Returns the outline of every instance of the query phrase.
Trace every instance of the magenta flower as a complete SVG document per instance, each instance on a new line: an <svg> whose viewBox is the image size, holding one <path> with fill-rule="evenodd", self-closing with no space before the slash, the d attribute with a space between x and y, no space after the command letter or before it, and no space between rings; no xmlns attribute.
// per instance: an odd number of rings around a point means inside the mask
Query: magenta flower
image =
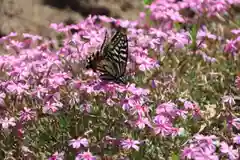
<svg viewBox="0 0 240 160"><path fill-rule="evenodd" d="M28 121L34 119L36 116L36 112L29 108L23 107L25 108L21 111L20 112L20 119L23 121Z"/></svg>
<svg viewBox="0 0 240 160"><path fill-rule="evenodd" d="M7 85L6 87L8 92L11 92L9 93L20 95L27 92L27 89L30 87L26 84L18 83L12 82L14 81L9 81L8 83L7 81Z"/></svg>
<svg viewBox="0 0 240 160"><path fill-rule="evenodd" d="M178 128L173 127L173 125L169 120L169 119L163 116L159 116L161 115L157 116L156 116L153 121L154 123L154 127L153 127L155 134L159 134L164 137L167 136L171 136L169 135L175 136L177 135L179 131Z"/></svg>
<svg viewBox="0 0 240 160"><path fill-rule="evenodd" d="M194 136L195 139L197 143L201 144L202 145L200 146L207 147L211 150L216 150L216 143L218 142L218 138L214 135L206 136L198 134Z"/></svg>
<svg viewBox="0 0 240 160"><path fill-rule="evenodd" d="M193 113L193 115L194 117L199 116L201 115L201 111L198 105L195 103L188 101L184 101L184 109L187 111L192 111Z"/></svg>
<svg viewBox="0 0 240 160"><path fill-rule="evenodd" d="M151 127L151 125L148 119L149 118L138 116L138 118L136 122L135 123L136 126L140 129L144 129L146 125Z"/></svg>
<svg viewBox="0 0 240 160"><path fill-rule="evenodd" d="M181 156L184 160L184 158L190 159L193 158L194 154L196 151L196 150L193 145L189 145L189 147L185 147L182 152Z"/></svg>
<svg viewBox="0 0 240 160"><path fill-rule="evenodd" d="M96 160L96 156L93 156L91 152L84 152L79 154L78 154L76 158L74 159L77 160Z"/></svg>
<svg viewBox="0 0 240 160"><path fill-rule="evenodd" d="M195 135L193 140L189 141L190 142L189 146L184 147L184 148L181 155L183 159L188 158L188 159L205 160L205 159L210 160L217 160L220 158L217 156L216 149L216 145L215 145L217 141L217 137L213 136L207 136L199 135Z"/></svg>
<svg viewBox="0 0 240 160"><path fill-rule="evenodd" d="M140 116L144 116L147 115L148 111L149 113L149 110L147 106L138 105L136 105L131 108L131 112L133 115L136 114Z"/></svg>
<svg viewBox="0 0 240 160"><path fill-rule="evenodd" d="M163 103L159 105L158 106L156 110L156 114L161 115L167 115L171 117L176 117L179 111L177 108L176 104L175 104L171 102L165 102L167 103Z"/></svg>
<svg viewBox="0 0 240 160"><path fill-rule="evenodd" d="M49 158L47 159L50 160L64 160L64 152L59 152L61 153L56 152Z"/></svg>
<svg viewBox="0 0 240 160"><path fill-rule="evenodd" d="M235 40L227 40L227 42L224 48L224 52L228 53L232 53L230 54L235 55L237 51L236 42Z"/></svg>
<svg viewBox="0 0 240 160"><path fill-rule="evenodd" d="M43 85L39 85L37 86L36 86L34 90L33 90L31 94L34 96L35 96L40 99L43 99L48 92L48 89L42 86Z"/></svg>
<svg viewBox="0 0 240 160"><path fill-rule="evenodd" d="M139 141L130 139L125 139L127 140L123 140L122 139L121 144L123 148L128 150L132 148L136 150L137 152L139 150L139 146L137 146L141 143Z"/></svg>
<svg viewBox="0 0 240 160"><path fill-rule="evenodd" d="M80 148L81 146L86 147L88 147L89 143L88 145L88 140L85 138L78 137L80 138L76 139L73 139L69 141L69 146L72 146L74 148Z"/></svg>

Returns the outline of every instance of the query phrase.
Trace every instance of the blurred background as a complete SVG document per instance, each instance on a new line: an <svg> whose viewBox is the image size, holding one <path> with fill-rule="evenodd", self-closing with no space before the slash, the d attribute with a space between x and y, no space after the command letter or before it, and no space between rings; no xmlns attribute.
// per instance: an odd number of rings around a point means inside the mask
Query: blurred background
<svg viewBox="0 0 240 160"><path fill-rule="evenodd" d="M95 15L99 14L109 16L116 18L122 18L130 20L135 20L139 13L143 8L143 2L140 0L0 0L0 37L7 35L11 32L26 33L37 34L42 36L46 36L50 37L54 35L53 31L48 27L52 23L59 23L70 24L77 23L86 17L91 14Z"/></svg>

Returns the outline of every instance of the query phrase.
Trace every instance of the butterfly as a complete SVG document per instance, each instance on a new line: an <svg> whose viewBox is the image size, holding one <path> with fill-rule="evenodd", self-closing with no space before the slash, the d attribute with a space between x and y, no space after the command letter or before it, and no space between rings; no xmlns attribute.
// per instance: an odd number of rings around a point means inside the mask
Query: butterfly
<svg viewBox="0 0 240 160"><path fill-rule="evenodd" d="M94 54L93 54L87 59L87 63L86 67L87 69L91 69L95 72L100 72L100 79L104 81L110 81L119 84L126 84L126 77L125 75L128 57L128 41L126 33L122 30L118 29L112 37L109 42L105 42L107 41L107 32L105 33L105 37L100 49L100 51L98 51Z"/></svg>

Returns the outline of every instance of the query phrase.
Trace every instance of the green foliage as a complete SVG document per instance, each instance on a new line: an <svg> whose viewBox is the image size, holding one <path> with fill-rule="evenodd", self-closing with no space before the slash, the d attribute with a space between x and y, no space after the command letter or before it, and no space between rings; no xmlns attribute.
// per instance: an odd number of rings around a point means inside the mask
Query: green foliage
<svg viewBox="0 0 240 160"><path fill-rule="evenodd" d="M150 5L153 1L154 0L144 0L144 4L146 5Z"/></svg>

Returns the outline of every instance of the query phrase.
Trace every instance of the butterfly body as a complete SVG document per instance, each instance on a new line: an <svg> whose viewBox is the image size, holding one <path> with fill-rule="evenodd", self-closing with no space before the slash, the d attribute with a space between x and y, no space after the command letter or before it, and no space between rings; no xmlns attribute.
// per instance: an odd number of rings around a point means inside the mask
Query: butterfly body
<svg viewBox="0 0 240 160"><path fill-rule="evenodd" d="M121 83L125 84L126 83L126 79L125 75L127 62L128 58L128 46L127 35L123 32L119 30L113 35L113 36L110 41L111 42L106 43L106 37L105 35L104 41L101 47L101 50L92 55L88 58L88 60L86 68L89 69L91 68L94 72L98 71L101 73L100 78L102 80L107 81L111 81L115 83Z"/></svg>

